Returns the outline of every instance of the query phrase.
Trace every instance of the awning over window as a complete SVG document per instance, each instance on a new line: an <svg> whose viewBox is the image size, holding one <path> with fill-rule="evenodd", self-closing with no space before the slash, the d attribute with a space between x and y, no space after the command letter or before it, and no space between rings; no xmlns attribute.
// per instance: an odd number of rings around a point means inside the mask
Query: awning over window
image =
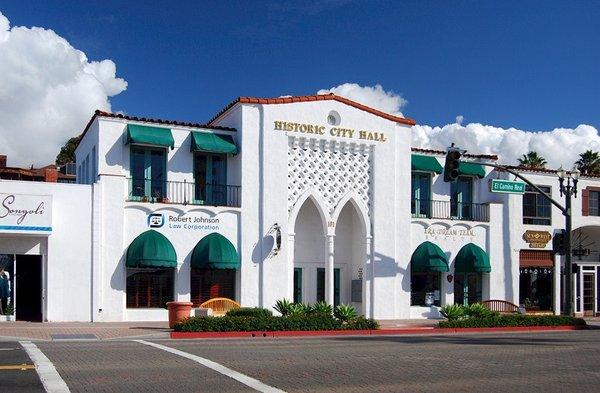
<svg viewBox="0 0 600 393"><path fill-rule="evenodd" d="M126 266L135 268L144 267L150 267L177 268L177 258L175 250L172 244L165 236L154 230L148 230L134 239L128 248L126 258Z"/></svg>
<svg viewBox="0 0 600 393"><path fill-rule="evenodd" d="M221 269L239 269L240 265L240 258L233 244L226 238L220 234L216 233L211 233L200 240L194 248L191 257L191 268L198 268Z"/></svg>
<svg viewBox="0 0 600 393"><path fill-rule="evenodd" d="M436 245L428 241L425 241L416 248L411 257L411 272L447 272L449 271L447 258L443 251Z"/></svg>
<svg viewBox="0 0 600 393"><path fill-rule="evenodd" d="M455 259L455 273L491 273L491 267L489 257L485 251L478 246L472 243L469 243L461 248Z"/></svg>
<svg viewBox="0 0 600 393"><path fill-rule="evenodd" d="M192 132L192 139L191 148L192 152L208 152L226 154L237 154L238 150L232 136L205 132Z"/></svg>
<svg viewBox="0 0 600 393"><path fill-rule="evenodd" d="M127 137L126 144L133 143L167 147L174 148L174 139L171 130L166 128L146 126L133 124L127 124Z"/></svg>
<svg viewBox="0 0 600 393"><path fill-rule="evenodd" d="M485 177L485 171L484 167L476 163L468 162L460 162L458 170L460 175L471 176L475 176L481 179Z"/></svg>
<svg viewBox="0 0 600 393"><path fill-rule="evenodd" d="M436 158L431 156L417 155L413 154L411 157L411 169L414 170L430 172L440 174L443 172L443 168Z"/></svg>

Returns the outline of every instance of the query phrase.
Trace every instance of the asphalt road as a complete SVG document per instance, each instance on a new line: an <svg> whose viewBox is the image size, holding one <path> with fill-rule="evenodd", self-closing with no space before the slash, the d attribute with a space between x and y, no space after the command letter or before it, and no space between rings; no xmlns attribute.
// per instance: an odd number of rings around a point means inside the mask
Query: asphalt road
<svg viewBox="0 0 600 393"><path fill-rule="evenodd" d="M130 341L42 342L35 344L51 361L72 392L252 392L252 383L260 383L264 392L270 388L291 392L542 392L587 392L600 391L600 330L574 332L481 334L440 336L364 337L229 340L156 340L149 343ZM0 392L25 391L44 391L34 370L4 370L0 369ZM14 348L0 351L0 365L31 363L17 343L2 343L3 348Z"/></svg>

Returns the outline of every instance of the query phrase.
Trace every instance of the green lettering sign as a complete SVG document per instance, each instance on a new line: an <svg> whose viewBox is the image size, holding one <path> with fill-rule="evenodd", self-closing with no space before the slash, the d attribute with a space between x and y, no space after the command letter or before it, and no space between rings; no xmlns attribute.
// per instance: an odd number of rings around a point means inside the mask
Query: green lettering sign
<svg viewBox="0 0 600 393"><path fill-rule="evenodd" d="M491 192L498 193L520 194L524 194L526 184L523 182L494 179L490 182L490 188Z"/></svg>

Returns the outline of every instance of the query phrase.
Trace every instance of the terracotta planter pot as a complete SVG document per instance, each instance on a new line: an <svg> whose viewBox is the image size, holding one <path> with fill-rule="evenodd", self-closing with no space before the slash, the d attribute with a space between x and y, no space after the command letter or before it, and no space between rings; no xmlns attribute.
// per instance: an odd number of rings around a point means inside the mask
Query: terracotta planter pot
<svg viewBox="0 0 600 393"><path fill-rule="evenodd" d="M174 329L175 324L185 319L190 317L191 310L193 303L191 302L166 302L169 314L169 327Z"/></svg>

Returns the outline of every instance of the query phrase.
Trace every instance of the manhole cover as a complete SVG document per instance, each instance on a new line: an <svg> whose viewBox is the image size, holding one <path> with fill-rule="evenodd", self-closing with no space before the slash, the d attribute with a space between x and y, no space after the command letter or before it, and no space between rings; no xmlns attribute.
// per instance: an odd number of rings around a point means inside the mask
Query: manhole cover
<svg viewBox="0 0 600 393"><path fill-rule="evenodd" d="M51 334L52 339L55 340L97 340L98 338L96 335L92 334Z"/></svg>

